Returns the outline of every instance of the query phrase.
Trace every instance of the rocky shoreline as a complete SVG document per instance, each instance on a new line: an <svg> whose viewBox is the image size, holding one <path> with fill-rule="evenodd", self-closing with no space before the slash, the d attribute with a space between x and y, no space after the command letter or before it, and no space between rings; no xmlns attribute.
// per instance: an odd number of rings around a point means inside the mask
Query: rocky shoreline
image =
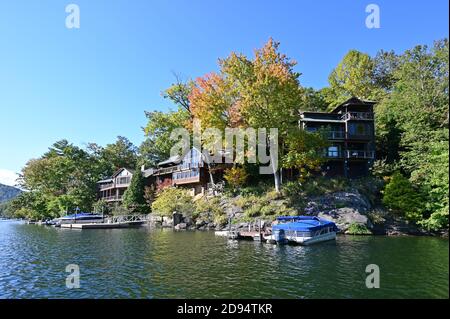
<svg viewBox="0 0 450 319"><path fill-rule="evenodd" d="M428 232L422 229L417 226L395 217L381 207L374 207L366 197L355 190L350 192L337 192L315 197L310 199L300 215L317 216L334 222L338 226L340 234L401 236L405 235L422 236L437 236L448 237L448 231L437 233ZM203 212L195 219L189 216L185 216L181 213L175 213L173 217L159 216L155 214L150 219L150 225L157 227L173 228L176 230L227 230L230 226L227 224L221 224L215 223L209 212ZM220 204L227 213L227 218L231 218L232 222L231 227L234 230L246 230L252 227L261 225L265 229L270 228L275 217L272 219L255 217L249 220L247 219L243 221L244 217L243 210L235 205L231 204L235 201L228 199L221 199ZM274 201L274 205L279 200L279 205L285 204L283 199ZM353 231L355 229L364 231Z"/></svg>

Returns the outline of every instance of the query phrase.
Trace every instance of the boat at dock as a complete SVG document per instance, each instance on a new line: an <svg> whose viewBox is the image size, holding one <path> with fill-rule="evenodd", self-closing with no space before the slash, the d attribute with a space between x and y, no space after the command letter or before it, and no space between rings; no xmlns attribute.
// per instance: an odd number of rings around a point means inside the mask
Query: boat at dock
<svg viewBox="0 0 450 319"><path fill-rule="evenodd" d="M75 224L79 223L82 224L103 223L104 221L104 216L99 214L86 213L82 212L81 213L77 213L68 215L54 219L55 223L60 225L69 224Z"/></svg>
<svg viewBox="0 0 450 319"><path fill-rule="evenodd" d="M265 239L270 243L284 244L293 243L303 245L308 245L324 241L335 240L338 229L335 223L315 216L285 216L277 218L277 224L272 226L272 234Z"/></svg>

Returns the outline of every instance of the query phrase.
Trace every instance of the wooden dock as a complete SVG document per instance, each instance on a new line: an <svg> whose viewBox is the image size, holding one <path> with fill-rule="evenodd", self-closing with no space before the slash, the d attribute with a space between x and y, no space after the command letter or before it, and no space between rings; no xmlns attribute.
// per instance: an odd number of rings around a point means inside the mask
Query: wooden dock
<svg viewBox="0 0 450 319"><path fill-rule="evenodd" d="M129 222L125 222L103 223L87 223L65 224L61 224L60 228L81 229L102 229L123 228L129 228L133 227L140 226L146 222L144 221L130 221Z"/></svg>

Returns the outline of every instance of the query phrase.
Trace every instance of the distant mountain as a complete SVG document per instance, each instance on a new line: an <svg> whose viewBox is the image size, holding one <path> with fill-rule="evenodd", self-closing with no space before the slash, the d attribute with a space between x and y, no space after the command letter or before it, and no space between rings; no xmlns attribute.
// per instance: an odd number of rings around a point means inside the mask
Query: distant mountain
<svg viewBox="0 0 450 319"><path fill-rule="evenodd" d="M17 196L22 192L20 189L10 186L4 185L5 184L0 184L0 203L5 202L16 197Z"/></svg>

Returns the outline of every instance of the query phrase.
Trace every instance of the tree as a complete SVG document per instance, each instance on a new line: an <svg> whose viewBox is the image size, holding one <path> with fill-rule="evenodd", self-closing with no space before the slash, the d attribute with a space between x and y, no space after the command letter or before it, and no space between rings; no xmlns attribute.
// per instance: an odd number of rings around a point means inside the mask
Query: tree
<svg viewBox="0 0 450 319"><path fill-rule="evenodd" d="M111 144L107 144L105 148L101 150L101 159L110 165L110 170L108 175L112 175L114 171L124 167L126 168L135 167L138 163L138 151L136 147L126 137L118 136L116 142Z"/></svg>
<svg viewBox="0 0 450 319"><path fill-rule="evenodd" d="M190 104L189 95L191 92L193 85L193 81L182 82L178 75L174 74L176 79L176 82L163 92L163 97L171 100L174 104L190 113Z"/></svg>
<svg viewBox="0 0 450 319"><path fill-rule="evenodd" d="M145 196L144 189L145 185L144 178L139 168L137 168L132 178L130 185L125 192L123 196L123 206L132 211L133 212L146 212L147 208L145 199L144 194Z"/></svg>
<svg viewBox="0 0 450 319"><path fill-rule="evenodd" d="M419 221L422 216L422 207L423 199L418 191L413 186L411 182L400 173L396 172L391 178L389 183L386 186L383 193L383 204L385 205L398 215L403 216L412 221Z"/></svg>
<svg viewBox="0 0 450 319"><path fill-rule="evenodd" d="M292 128L286 136L286 147L287 151L282 160L283 167L290 168L298 168L300 181L304 181L309 176L311 171L318 171L325 160L324 157L324 151L329 144L329 142L325 135L327 131L311 133L299 128Z"/></svg>
<svg viewBox="0 0 450 319"><path fill-rule="evenodd" d="M245 169L246 168L233 166L233 167L226 170L225 170L224 174L224 178L232 188L234 192L237 188L238 188L244 185L247 179L248 175Z"/></svg>
<svg viewBox="0 0 450 319"><path fill-rule="evenodd" d="M171 217L173 212L181 213L187 215L191 215L194 210L194 206L192 200L192 198L185 189L170 187L172 188L167 188L158 193L156 199L152 204L152 212L159 215Z"/></svg>
<svg viewBox="0 0 450 319"><path fill-rule="evenodd" d="M278 51L279 43L270 39L263 48L255 51L255 56L252 61L241 55L234 54L221 62L222 71L230 81L236 85L236 89L239 94L239 111L246 126L257 129L261 128L268 129L276 126L279 132L279 145L283 146L283 140L290 128L297 125L296 115L302 103L303 90L298 81L300 74L294 71L295 62ZM274 183L276 191L280 191L280 182L279 168L273 166ZM271 159L272 163L278 162L277 154L271 153ZM268 134L266 144L269 145L269 140L274 137ZM283 153L283 147L280 148Z"/></svg>
<svg viewBox="0 0 450 319"><path fill-rule="evenodd" d="M328 79L330 86L323 90L330 107L334 107L352 97L357 97L363 99L376 99L376 97L379 92L374 80L374 62L370 56L356 50L352 50L347 53L339 64L331 73Z"/></svg>
<svg viewBox="0 0 450 319"><path fill-rule="evenodd" d="M377 142L383 155L410 176L410 180L415 188L425 195L424 202L428 203L424 208L422 225L430 229L435 230L448 227L448 176L449 172L448 161L449 156L448 143L449 139L448 120L449 87L448 76L448 39L436 42L432 48L425 46L417 46L398 57L397 65L393 73L394 82L391 92L377 107L376 120Z"/></svg>
<svg viewBox="0 0 450 319"><path fill-rule="evenodd" d="M183 108L179 107L177 111L170 111L166 113L157 111L153 112L145 112L148 122L144 130L146 139L140 147L140 152L143 158L148 160L149 165L156 165L157 163L166 159L170 156L170 151L176 141L173 141L170 137L171 133L174 129L186 126L190 119L190 113Z"/></svg>

